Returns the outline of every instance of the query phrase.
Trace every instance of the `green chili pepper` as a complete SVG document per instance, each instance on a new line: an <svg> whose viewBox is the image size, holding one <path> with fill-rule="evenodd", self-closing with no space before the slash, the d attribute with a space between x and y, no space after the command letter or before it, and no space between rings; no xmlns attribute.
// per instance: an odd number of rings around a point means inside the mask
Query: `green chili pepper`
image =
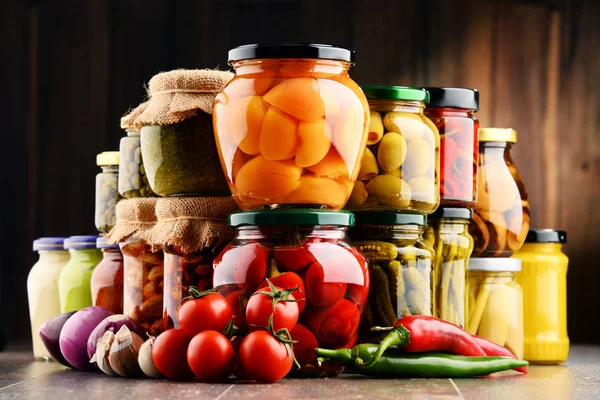
<svg viewBox="0 0 600 400"><path fill-rule="evenodd" d="M506 357L493 357L483 356L479 357L461 356L442 353L406 353L396 348L389 348L373 366L366 368L361 368L356 365L356 359L368 360L377 352L378 344L360 344L351 349L345 349L333 350L317 348L316 353L319 358L340 362L353 371L365 375L384 377L413 377L436 378L459 378L483 376L498 372L528 365L529 362Z"/></svg>

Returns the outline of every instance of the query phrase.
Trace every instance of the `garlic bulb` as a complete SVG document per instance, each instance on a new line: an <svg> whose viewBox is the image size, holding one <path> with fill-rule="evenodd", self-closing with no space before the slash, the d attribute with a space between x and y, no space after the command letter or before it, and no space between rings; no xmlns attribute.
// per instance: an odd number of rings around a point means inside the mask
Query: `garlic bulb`
<svg viewBox="0 0 600 400"><path fill-rule="evenodd" d="M152 351L154 344L156 338L151 336L146 342L144 342L140 348L138 358L138 363L145 375L152 378L158 378L162 377L162 375L155 366L152 357Z"/></svg>
<svg viewBox="0 0 600 400"><path fill-rule="evenodd" d="M119 375L126 377L131 377L140 376L142 372L138 363L138 356L139 350L144 341L140 336L132 332L124 324L117 333L111 346L108 358L111 368Z"/></svg>
<svg viewBox="0 0 600 400"><path fill-rule="evenodd" d="M117 376L117 374L111 367L109 361L109 352L114 341L115 335L112 331L106 331L103 336L99 339L97 344L96 351L90 362L96 362L101 371L105 373L110 376Z"/></svg>

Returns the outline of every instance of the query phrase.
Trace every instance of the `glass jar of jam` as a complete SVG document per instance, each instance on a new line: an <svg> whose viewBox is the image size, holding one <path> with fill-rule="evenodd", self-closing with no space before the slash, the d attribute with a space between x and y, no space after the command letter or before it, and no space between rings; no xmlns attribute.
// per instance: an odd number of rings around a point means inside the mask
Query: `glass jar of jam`
<svg viewBox="0 0 600 400"><path fill-rule="evenodd" d="M525 186L510 153L511 148L517 141L517 133L514 129L482 128L479 131L479 153L477 202L469 229L474 239L473 257L509 257L520 248L525 240L530 224L530 207Z"/></svg>
<svg viewBox="0 0 600 400"><path fill-rule="evenodd" d="M101 250L103 255L102 259L95 268L91 278L92 304L96 306L104 307L114 314L123 314L123 292L124 288L123 281L123 257L118 244L109 245L104 237L99 237L96 242L97 248Z"/></svg>
<svg viewBox="0 0 600 400"><path fill-rule="evenodd" d="M213 119L221 163L232 193L240 208L244 210L280 206L339 209L345 205L357 176L366 139L368 118L368 105L362 90L347 74L354 61L354 52L344 48L316 44L248 45L235 48L229 51L229 62L237 74L216 98Z"/></svg>
<svg viewBox="0 0 600 400"><path fill-rule="evenodd" d="M351 209L406 211L427 215L435 211L439 203L439 149L440 141L437 129L424 113L425 106L429 101L429 93L422 89L397 86L364 86L364 91L370 106L370 123L366 150L363 156L358 178L346 208Z"/></svg>
<svg viewBox="0 0 600 400"><path fill-rule="evenodd" d="M249 298L258 290L268 288L266 279L283 289L292 289L291 282L296 289L292 294L297 302L300 316L298 322L291 331L291 338L299 341L294 344L296 356L304 370L319 370L326 374L342 372L340 368L326 365L318 369L314 347L322 347L332 349L353 346L357 339L359 324L363 310L366 304L369 287L369 279L365 257L349 242L346 229L354 223L353 213L338 211L277 209L266 211L249 211L232 213L229 218L229 224L237 229L237 236L220 254L214 261L214 288L225 296L234 310L234 325L243 331L255 328L246 321L245 307Z"/></svg>
<svg viewBox="0 0 600 400"><path fill-rule="evenodd" d="M473 116L479 107L479 92L474 89L447 87L425 87L430 95L430 101L425 110L425 115L430 118L437 128L440 136L440 206L464 207L469 208L475 207L477 188L478 138L479 121Z"/></svg>

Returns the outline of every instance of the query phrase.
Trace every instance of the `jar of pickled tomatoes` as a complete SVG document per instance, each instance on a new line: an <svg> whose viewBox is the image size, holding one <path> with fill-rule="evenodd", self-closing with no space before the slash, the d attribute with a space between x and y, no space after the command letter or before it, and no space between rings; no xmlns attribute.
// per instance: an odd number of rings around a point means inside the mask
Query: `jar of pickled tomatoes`
<svg viewBox="0 0 600 400"><path fill-rule="evenodd" d="M423 89L397 86L364 86L364 90L370 105L370 123L368 131L367 147L363 156L358 178L346 208L351 209L405 211L427 215L435 211L439 203L439 149L440 141L437 128L424 113L425 106L429 101L429 93Z"/></svg>
<svg viewBox="0 0 600 400"><path fill-rule="evenodd" d="M319 347L332 349L352 347L356 343L360 319L366 304L369 287L369 277L365 258L351 243L347 235L348 227L354 224L353 213L321 210L276 209L278 210L237 212L230 215L229 224L237 229L237 236L220 254L214 261L213 284L217 291L225 296L234 309L234 325L243 332L269 328L264 324L260 324L256 320L250 301L255 292L269 290L269 282L279 289L295 289L291 295L298 302L292 303L292 313L299 317L287 323L292 340L298 341L294 344L295 356L305 371L318 370L314 348ZM341 369L324 364L319 371L338 373Z"/></svg>
<svg viewBox="0 0 600 400"><path fill-rule="evenodd" d="M285 206L315 208L341 209L347 201L357 176L366 140L369 116L367 100L360 88L347 74L354 61L354 51L344 48L318 44L287 44L283 45L246 45L229 50L229 62L237 74L222 92L216 96L213 121L221 163L230 188L239 206L243 210Z"/></svg>
<svg viewBox="0 0 600 400"><path fill-rule="evenodd" d="M430 95L430 101L424 113L435 125L439 132L440 138L440 205L444 206L474 208L475 204L477 191L478 134L479 122L474 116L479 107L479 92L475 89L447 87L425 87Z"/></svg>

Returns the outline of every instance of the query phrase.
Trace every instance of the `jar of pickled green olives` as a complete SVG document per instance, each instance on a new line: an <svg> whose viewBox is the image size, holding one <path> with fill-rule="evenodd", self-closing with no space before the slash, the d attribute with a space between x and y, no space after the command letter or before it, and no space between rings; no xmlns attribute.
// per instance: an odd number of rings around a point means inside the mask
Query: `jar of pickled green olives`
<svg viewBox="0 0 600 400"><path fill-rule="evenodd" d="M364 342L381 339L381 335L370 332L370 326L391 326L400 318L410 315L434 315L435 300L433 262L434 254L433 249L425 242L423 235L427 222L426 216L415 214L407 214L388 212L356 212L356 227L351 230L351 239L367 259L369 264L371 288L363 322L360 340Z"/></svg>
<svg viewBox="0 0 600 400"><path fill-rule="evenodd" d="M468 228L472 213L469 208L454 208L444 207L439 209L430 217L425 235L426 242L435 250L435 259L434 263L436 299L435 316L464 328L466 327L466 274L469 258L473 249L473 239L469 233Z"/></svg>
<svg viewBox="0 0 600 400"><path fill-rule="evenodd" d="M97 165L101 167L102 172L96 175L95 214L95 225L98 230L103 233L108 233L114 226L116 222L116 216L115 212L117 202L122 198L118 191L119 157L119 152L113 151L101 153L97 155Z"/></svg>
<svg viewBox="0 0 600 400"><path fill-rule="evenodd" d="M425 104L429 102L429 93L423 89L397 86L367 86L363 88L370 106L370 123L366 149L364 153L358 178L346 207L352 209L407 211L427 215L435 211L439 203L439 152L440 140L437 128L424 114Z"/></svg>
<svg viewBox="0 0 600 400"><path fill-rule="evenodd" d="M130 116L126 116L121 119L121 128L125 130L127 135L120 140L120 156L119 169L118 190L120 195L126 198L147 197L155 196L148 182L142 157L139 132L130 125Z"/></svg>

